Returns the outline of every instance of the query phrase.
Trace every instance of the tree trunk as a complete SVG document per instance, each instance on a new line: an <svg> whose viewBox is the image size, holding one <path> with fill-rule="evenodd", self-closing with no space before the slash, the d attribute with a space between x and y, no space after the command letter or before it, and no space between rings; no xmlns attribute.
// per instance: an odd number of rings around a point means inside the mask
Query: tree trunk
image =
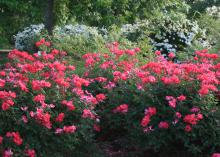
<svg viewBox="0 0 220 157"><path fill-rule="evenodd" d="M49 34L52 35L52 32L54 24L54 17L53 10L54 4L54 0L47 0L47 2L45 10L45 26Z"/></svg>

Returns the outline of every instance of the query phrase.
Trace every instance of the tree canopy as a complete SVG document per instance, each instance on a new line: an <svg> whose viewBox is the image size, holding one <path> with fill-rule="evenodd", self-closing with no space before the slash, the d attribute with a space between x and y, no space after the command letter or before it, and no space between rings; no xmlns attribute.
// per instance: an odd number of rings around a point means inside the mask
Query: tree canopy
<svg viewBox="0 0 220 157"><path fill-rule="evenodd" d="M55 25L63 25L67 23L74 22L91 25L91 26L106 27L113 25L120 25L128 23L133 23L138 20L149 19L164 11L165 7L168 10L178 10L182 11L187 9L187 8L191 7L191 15L196 13L196 11L200 12L204 12L207 6L216 5L220 5L220 1L216 0L148 0L73 0L75 1L69 0L18 0L0 0L0 39L1 43L9 42L13 42L13 35L23 28L31 24L44 23L49 30Z"/></svg>

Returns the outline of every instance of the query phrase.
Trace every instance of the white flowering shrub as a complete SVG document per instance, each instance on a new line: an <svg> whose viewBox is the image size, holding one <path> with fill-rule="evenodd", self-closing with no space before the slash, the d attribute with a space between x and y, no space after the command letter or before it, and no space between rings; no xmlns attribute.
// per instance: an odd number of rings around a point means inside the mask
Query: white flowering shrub
<svg viewBox="0 0 220 157"><path fill-rule="evenodd" d="M205 34L205 30L201 29L196 21L192 21L187 19L184 15L179 14L175 15L170 15L164 14L162 17L153 19L154 20L148 21L144 21L138 22L134 24L129 24L123 25L121 29L122 35L132 41L136 41L140 39L147 38L149 38L155 50L161 50L165 55L169 52L175 52L180 51L185 49L183 48L190 46L194 40L201 40Z"/></svg>
<svg viewBox="0 0 220 157"><path fill-rule="evenodd" d="M150 22L146 20L142 20L144 21L139 21L133 24L128 24L122 25L121 30L121 35L126 38L130 40L131 41L136 41L140 39L147 38L145 37L149 35L149 31L148 30Z"/></svg>
<svg viewBox="0 0 220 157"><path fill-rule="evenodd" d="M31 25L28 27L24 28L24 30L20 32L19 32L14 36L15 40L15 48L20 50L27 51L31 52L34 51L35 46L35 42L36 42L38 36L40 36L45 27L44 24L39 24L37 25Z"/></svg>
<svg viewBox="0 0 220 157"><path fill-rule="evenodd" d="M179 20L174 20L170 17L169 16L165 16L161 21L155 22L153 30L154 29L158 31L154 31L152 37L153 35L152 41L155 48L155 49L159 50L164 51L164 53L181 51L185 48L191 45L193 41L201 38L205 35L205 31L201 29L196 21L192 21L187 19L184 17L177 19Z"/></svg>
<svg viewBox="0 0 220 157"><path fill-rule="evenodd" d="M213 7L209 7L206 9L206 13L211 16L216 17L214 18L220 19L220 7L216 6L211 6Z"/></svg>
<svg viewBox="0 0 220 157"><path fill-rule="evenodd" d="M99 37L100 38L102 37L97 27L90 27L85 25L81 25L77 24L78 25L67 25L60 27L55 27L54 32L53 30L55 36L63 37L70 36L82 36L87 39L95 38Z"/></svg>

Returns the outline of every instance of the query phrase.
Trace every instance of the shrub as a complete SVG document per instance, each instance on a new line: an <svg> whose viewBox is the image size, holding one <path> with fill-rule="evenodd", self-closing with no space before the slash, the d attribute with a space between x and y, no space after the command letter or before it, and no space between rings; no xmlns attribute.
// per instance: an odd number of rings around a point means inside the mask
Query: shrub
<svg viewBox="0 0 220 157"><path fill-rule="evenodd" d="M209 15L214 17L218 19L220 18L220 7L217 6L214 6L206 8L207 15L208 13Z"/></svg>
<svg viewBox="0 0 220 157"><path fill-rule="evenodd" d="M206 50L196 51L194 59L190 60L185 63L178 64L171 61L175 55L171 52L167 61L159 51L154 52L156 59L145 63L139 61L136 55L141 52L138 47L131 49L121 46L116 42L107 45L108 51L101 53L88 53L82 56L85 61L85 72L83 77L79 77L75 72L75 67L64 60L66 53L49 47L53 44L42 39L35 44L43 50L32 55L14 49L8 56L11 62L6 64L6 68L0 72L0 95L1 107L0 116L4 121L0 121L0 145L3 156L27 156L31 157L38 156L85 156L91 151L90 156L99 156L99 150L95 142L111 142L126 153L126 156L143 156L147 153L162 156L175 156L179 155L188 156L205 156L218 152L220 145L219 114L219 73L220 67L217 54L209 54ZM94 131L98 132L95 139Z"/></svg>
<svg viewBox="0 0 220 157"><path fill-rule="evenodd" d="M218 52L220 47L220 42L219 38L220 32L220 22L215 16L208 13L204 14L203 13L199 19L198 18L198 23L201 29L202 28L205 32L205 36L204 36L198 40L194 40L192 43L186 50L190 55L195 50L207 48L208 50L209 48L209 52L212 53Z"/></svg>
<svg viewBox="0 0 220 157"><path fill-rule="evenodd" d="M131 41L138 41L140 39L146 38L146 36L149 36L149 32L150 33L148 29L150 22L148 21L143 21L145 20L141 21L140 21L133 24L126 24L121 27L121 31L122 35L123 36Z"/></svg>
<svg viewBox="0 0 220 157"><path fill-rule="evenodd" d="M106 36L106 39L107 43L111 43L115 41L116 41L121 44L121 48L126 49L131 49L134 47L138 47L142 49L143 50L142 52L138 54L139 59L148 60L150 60L153 56L151 52L152 52L152 46L148 37L147 39L146 36L147 35L150 33L146 30L146 25L147 21L144 23L140 23L141 26L143 26L143 27L139 27L139 23L135 26L131 24L127 24L122 26L121 28L114 25L110 27L108 32Z"/></svg>
<svg viewBox="0 0 220 157"><path fill-rule="evenodd" d="M32 51L36 50L35 44L39 37L43 31L44 30L44 26L43 24L39 24L37 25L30 25L29 27L23 28L25 29L21 32L19 32L14 36L15 40L15 48L19 50L30 52L34 52Z"/></svg>
<svg viewBox="0 0 220 157"><path fill-rule="evenodd" d="M35 43L41 38L44 38L53 42L54 43L50 46L55 49L59 49L59 50L67 52L68 57L68 61L76 63L80 66L79 67L76 72L79 72L83 71L83 67L81 63L81 56L86 53L89 52L101 51L101 50L105 49L105 42L104 35L102 35L102 31L95 27L91 27L84 25L78 25L80 24L72 25L56 26L53 31L53 36L49 36L45 30L44 29L44 25L40 24L41 25L32 25L24 30L23 32L19 32L15 37L16 41L15 42L15 48L16 48L23 51L32 52L36 52L40 50L42 50L40 46L36 47ZM45 46L42 47L45 48Z"/></svg>
<svg viewBox="0 0 220 157"><path fill-rule="evenodd" d="M104 1L102 0L98 1L86 0L82 0L80 1L76 1L70 2L69 8L70 12L70 17L68 18L72 18L78 22L83 23L89 24L89 25L102 27L103 25L106 26L110 26L114 24L115 24L119 26L126 23L132 23L136 21L138 19L145 19L147 18L156 16L156 13L160 12L163 9L169 7L173 9L175 11L176 7L180 7L181 9L185 7L185 1L177 0L169 0L165 1L161 0L144 0L140 1L132 0L112 0Z"/></svg>
<svg viewBox="0 0 220 157"><path fill-rule="evenodd" d="M86 53L87 52L91 52L96 51L102 47L103 47L104 43L104 39L100 32L99 32L98 28L94 27L91 27L83 25L77 25L66 25L62 27L57 27L54 29L54 33L53 42L56 48L68 52L68 55L73 56L81 56L81 55Z"/></svg>
<svg viewBox="0 0 220 157"><path fill-rule="evenodd" d="M25 52L14 50L8 54L10 61L4 70L0 71L0 99L1 105L0 116L2 120L0 123L0 144L1 152L4 157L15 156L20 157L27 156L31 157L38 156L57 156L55 157L70 156L80 154L79 156L85 156L89 150L93 135L93 125L97 125L98 118L96 112L94 111L95 105L103 100L97 98L87 91L83 89L90 84L90 81L79 77L74 72L75 67L66 63L64 59L66 53L55 49L51 49L47 46L50 45L44 40L40 40L37 45L45 46L49 52L43 51L38 54L31 55Z"/></svg>
<svg viewBox="0 0 220 157"><path fill-rule="evenodd" d="M123 35L127 38L132 41L136 41L136 42L141 39L149 38L154 50L160 50L163 54L167 54L170 52L174 52L174 53L185 50L185 48L189 47L194 41L199 40L204 37L205 33L205 30L202 30L199 26L197 22L198 21L188 20L187 18L184 14L180 13L174 13L170 12L172 13L163 13L163 14L159 16L147 21L141 21L134 24L131 24L123 25L121 30Z"/></svg>
<svg viewBox="0 0 220 157"><path fill-rule="evenodd" d="M77 72L79 72L83 71L83 64L81 59L82 55L86 54L88 52L105 52L109 50L106 48L106 44L110 42L117 41L121 44L123 48L141 47L142 48L146 51L139 55L139 58L144 58L146 61L146 55L149 59L152 55L148 52L150 52L151 48L147 39L141 39L136 42L133 42L127 39L121 32L117 26L113 26L107 30L107 29L103 28L91 27L83 25L77 25L66 25L62 27L56 27L54 30L54 35L52 38L53 44L52 46L57 49L61 50L66 51L69 57L69 61L72 62L77 62L78 66Z"/></svg>
<svg viewBox="0 0 220 157"><path fill-rule="evenodd" d="M197 22L197 21L188 20L185 15L181 14L175 14L167 15L165 14L162 18L161 20L155 20L153 24L153 29L156 29L153 34L153 46L154 44L156 50L160 50L167 54L167 53L172 52L184 51L186 47L187 47L191 45L193 41L198 40L198 38L202 38L203 37L205 32L200 28Z"/></svg>
<svg viewBox="0 0 220 157"><path fill-rule="evenodd" d="M97 112L100 117L101 131L98 136L105 141L113 141L120 148L126 150L128 156L140 156L148 152L152 151L157 153L161 156L175 156L179 155L188 156L206 156L219 150L220 142L220 137L219 122L217 116L219 113L218 101L215 93L218 91L219 74L219 63L215 62L219 55L213 54L208 54L206 50L197 51L195 59L181 64L177 64L170 61L174 55L169 54L169 61L165 60L159 51L155 52L158 56L156 60L141 65L135 56L140 51L138 48L132 49L120 49L118 43L113 43L109 48L110 53L88 54L84 55L86 69L85 78L89 78L93 82L88 86L88 90L93 91L93 94L104 93L107 97L106 101L97 107Z"/></svg>

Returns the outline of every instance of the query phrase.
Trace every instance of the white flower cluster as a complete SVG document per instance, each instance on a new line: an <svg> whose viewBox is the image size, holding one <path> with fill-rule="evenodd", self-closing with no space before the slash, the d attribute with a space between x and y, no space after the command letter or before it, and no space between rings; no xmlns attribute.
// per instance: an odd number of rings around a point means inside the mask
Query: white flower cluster
<svg viewBox="0 0 220 157"><path fill-rule="evenodd" d="M198 45L202 47L203 48L208 48L208 49L212 48L213 44L216 44L214 42L210 42L209 40L201 38L200 38L195 41L195 45Z"/></svg>
<svg viewBox="0 0 220 157"><path fill-rule="evenodd" d="M78 25L66 25L62 27L55 27L54 31L53 31L55 36L65 37L68 36L82 36L87 39L93 38L96 37L101 37L101 34L100 34L98 29L95 27L90 27L85 25L81 25L77 24Z"/></svg>
<svg viewBox="0 0 220 157"><path fill-rule="evenodd" d="M129 40L134 41L137 39L142 37L146 35L146 32L145 32L149 26L149 21L145 20L141 21L139 21L133 24L128 24L122 25L121 30L120 28L121 34L122 36L129 39Z"/></svg>
<svg viewBox="0 0 220 157"><path fill-rule="evenodd" d="M164 16L163 18L158 20L159 21L146 21L138 22L134 24L129 24L123 25L121 29L122 35L132 41L135 41L136 39L145 38L149 38L151 41L155 49L165 51L165 53L170 52L175 52L185 47L190 46L195 39L197 39L198 33L201 37L205 35L205 31L201 29L196 21L192 21L187 19L183 17L177 20L173 20L172 18L168 16Z"/></svg>
<svg viewBox="0 0 220 157"><path fill-rule="evenodd" d="M209 6L206 10L207 14L209 15L217 18L220 19L220 7L214 6L210 7Z"/></svg>
<svg viewBox="0 0 220 157"><path fill-rule="evenodd" d="M142 27L147 27L149 24L150 23L146 20L143 21L138 21L137 23L131 24L126 24L121 27L121 31L125 36L131 34L129 33L134 33L141 30L139 29Z"/></svg>
<svg viewBox="0 0 220 157"><path fill-rule="evenodd" d="M187 19L182 19L177 21L173 21L170 19L165 19L165 20L157 24L156 28L157 27L159 26L160 31L159 32L155 34L154 38L152 39L154 47L157 49L162 50L169 52L175 52L182 49L183 48L191 45L193 41L196 37L199 34L204 35L205 32L201 29L200 30L199 26L196 21L191 21Z"/></svg>
<svg viewBox="0 0 220 157"><path fill-rule="evenodd" d="M36 35L40 35L41 32L44 28L45 27L44 24L40 24L36 25L32 25L28 27L24 28L24 30L20 32L19 32L14 36L15 40L15 48L21 50L28 51L32 51L33 49L33 48L35 41L34 39L38 36Z"/></svg>
<svg viewBox="0 0 220 157"><path fill-rule="evenodd" d="M99 29L99 32L105 40L108 40L109 36L109 34L108 30L104 27L103 27Z"/></svg>

